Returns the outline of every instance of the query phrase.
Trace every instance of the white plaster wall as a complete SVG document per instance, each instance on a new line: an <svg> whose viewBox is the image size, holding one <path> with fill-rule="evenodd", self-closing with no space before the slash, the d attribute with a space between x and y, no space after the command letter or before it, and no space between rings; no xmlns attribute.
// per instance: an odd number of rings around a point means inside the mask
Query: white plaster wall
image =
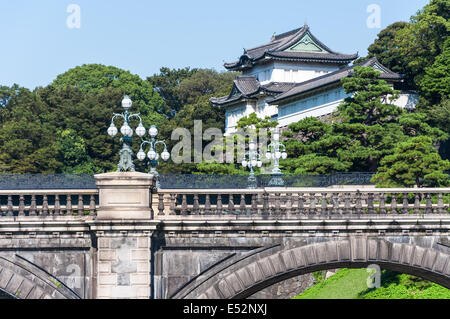
<svg viewBox="0 0 450 319"><path fill-rule="evenodd" d="M407 108L414 109L418 101L418 94L414 93L403 93L399 95L399 98L393 101L391 101L391 103L402 108Z"/></svg>
<svg viewBox="0 0 450 319"><path fill-rule="evenodd" d="M280 117L279 116L277 120L279 124L278 127L283 127L301 120L307 117L318 117L329 114L335 111L339 104L344 100L339 100L329 103L325 104L312 108L298 112L290 114L286 116Z"/></svg>
<svg viewBox="0 0 450 319"><path fill-rule="evenodd" d="M310 63L297 63L275 62L270 64L262 66L256 66L249 71L243 73L246 75L251 75L256 76L262 85L272 82L291 82L300 83L329 73L340 69L336 66Z"/></svg>

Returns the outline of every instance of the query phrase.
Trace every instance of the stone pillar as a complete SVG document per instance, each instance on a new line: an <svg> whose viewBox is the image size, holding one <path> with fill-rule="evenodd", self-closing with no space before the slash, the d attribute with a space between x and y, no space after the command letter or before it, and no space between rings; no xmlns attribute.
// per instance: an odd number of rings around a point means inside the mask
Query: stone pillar
<svg viewBox="0 0 450 319"><path fill-rule="evenodd" d="M114 172L99 175L95 175L96 183L99 188L99 206L97 219L91 222L91 228L97 235L97 290L97 298L108 299L141 298L150 299L151 283L151 236L156 227L157 221L152 221L152 198L149 190L154 184L154 177L148 174L135 172Z"/></svg>
<svg viewBox="0 0 450 319"><path fill-rule="evenodd" d="M151 206L152 198L150 193L150 189L155 183L154 176L145 173L133 172L113 172L109 173L95 175L96 184L99 188L99 206L97 219L152 219L152 212Z"/></svg>
<svg viewBox="0 0 450 319"><path fill-rule="evenodd" d="M149 231L138 232L116 231L118 232L106 231L97 232L98 237L97 292L97 298L104 299L150 299L150 256L151 234Z"/></svg>

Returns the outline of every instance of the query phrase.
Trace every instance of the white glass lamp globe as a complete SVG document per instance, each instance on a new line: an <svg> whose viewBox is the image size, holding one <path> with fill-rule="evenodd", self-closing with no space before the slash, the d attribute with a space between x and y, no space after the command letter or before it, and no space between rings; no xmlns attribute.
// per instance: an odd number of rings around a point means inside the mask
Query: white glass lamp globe
<svg viewBox="0 0 450 319"><path fill-rule="evenodd" d="M277 141L279 140L279 133L278 132L274 132L273 137L274 140Z"/></svg>
<svg viewBox="0 0 450 319"><path fill-rule="evenodd" d="M249 150L253 151L254 149L255 151L256 146L254 142L251 142L249 145Z"/></svg>
<svg viewBox="0 0 450 319"><path fill-rule="evenodd" d="M121 128L120 130L121 134L125 136L129 135L129 131L132 129L126 124L124 124Z"/></svg>
<svg viewBox="0 0 450 319"><path fill-rule="evenodd" d="M128 134L127 135L128 137L132 137L133 133L133 131L129 126Z"/></svg>
<svg viewBox="0 0 450 319"><path fill-rule="evenodd" d="M137 154L137 158L141 161L144 160L146 156L145 152L144 152L141 148Z"/></svg>
<svg viewBox="0 0 450 319"><path fill-rule="evenodd" d="M107 131L108 133L111 137L115 136L118 132L118 130L112 122L111 124Z"/></svg>
<svg viewBox="0 0 450 319"><path fill-rule="evenodd" d="M132 102L129 96L127 95L125 95L121 103L123 108L127 110L128 109L132 106Z"/></svg>
<svg viewBox="0 0 450 319"><path fill-rule="evenodd" d="M135 131L138 136L141 137L145 135L146 134L146 130L144 126L143 126L141 122L136 129Z"/></svg>
<svg viewBox="0 0 450 319"><path fill-rule="evenodd" d="M149 134L151 137L155 137L158 133L158 129L153 125L149 128Z"/></svg>
<svg viewBox="0 0 450 319"><path fill-rule="evenodd" d="M157 155L157 153L155 151L151 149L147 154L148 158L151 160L155 160Z"/></svg>
<svg viewBox="0 0 450 319"><path fill-rule="evenodd" d="M272 157L272 153L271 152L267 152L266 154L266 158L270 160Z"/></svg>
<svg viewBox="0 0 450 319"><path fill-rule="evenodd" d="M262 161L257 161L257 167L260 167L258 168L262 167Z"/></svg>
<svg viewBox="0 0 450 319"><path fill-rule="evenodd" d="M242 161L242 166L245 167L247 166L248 162L245 160Z"/></svg>
<svg viewBox="0 0 450 319"><path fill-rule="evenodd" d="M256 167L257 163L257 160L252 160L251 162L251 166L254 167Z"/></svg>
<svg viewBox="0 0 450 319"><path fill-rule="evenodd" d="M281 152L277 151L279 152L275 152L275 156L278 160L281 156Z"/></svg>
<svg viewBox="0 0 450 319"><path fill-rule="evenodd" d="M166 150L168 149L164 149L164 150L161 155L161 158L165 161L167 161L170 157L170 153Z"/></svg>
<svg viewBox="0 0 450 319"><path fill-rule="evenodd" d="M286 159L287 157L287 153L286 152L282 152L281 156L283 158L281 159Z"/></svg>

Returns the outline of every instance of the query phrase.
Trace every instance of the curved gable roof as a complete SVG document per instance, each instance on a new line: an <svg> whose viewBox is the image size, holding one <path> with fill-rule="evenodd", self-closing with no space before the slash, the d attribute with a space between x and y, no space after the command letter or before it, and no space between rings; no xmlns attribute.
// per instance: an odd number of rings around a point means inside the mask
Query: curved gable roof
<svg viewBox="0 0 450 319"><path fill-rule="evenodd" d="M359 54L344 54L334 51L329 48L311 33L308 25L302 27L294 30L292 30L277 36L273 36L269 43L249 49L244 49L244 53L238 61L224 64L225 68L232 70L240 70L250 68L259 61L265 58L283 60L314 62L321 62L341 64L347 64L357 58ZM309 37L314 45L320 48L319 52L311 52L299 50L288 50L302 41L305 36Z"/></svg>

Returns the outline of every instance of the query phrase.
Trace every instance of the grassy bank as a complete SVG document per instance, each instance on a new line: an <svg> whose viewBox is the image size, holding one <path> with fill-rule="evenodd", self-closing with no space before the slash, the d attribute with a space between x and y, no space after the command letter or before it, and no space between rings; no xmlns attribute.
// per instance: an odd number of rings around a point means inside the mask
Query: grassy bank
<svg viewBox="0 0 450 319"><path fill-rule="evenodd" d="M320 282L305 291L294 299L450 299L450 290L438 285L416 277L385 270L382 271L381 282L381 287L376 289L368 289L366 281L369 275L365 269L340 269L337 273L327 279Z"/></svg>

